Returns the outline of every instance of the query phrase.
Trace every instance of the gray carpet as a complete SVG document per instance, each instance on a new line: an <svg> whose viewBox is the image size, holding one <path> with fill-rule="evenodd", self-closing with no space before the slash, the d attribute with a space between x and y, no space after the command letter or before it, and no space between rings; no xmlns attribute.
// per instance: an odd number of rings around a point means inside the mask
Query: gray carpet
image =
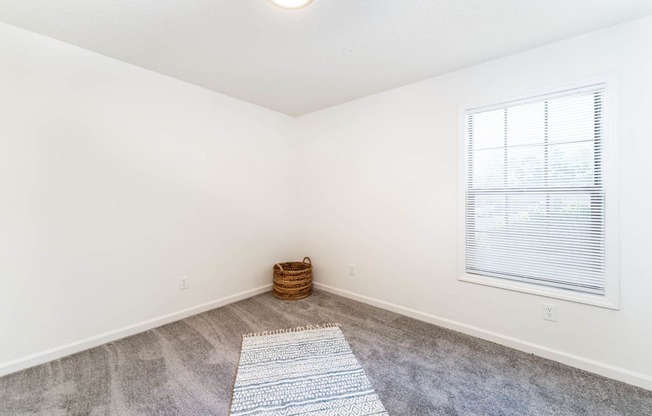
<svg viewBox="0 0 652 416"><path fill-rule="evenodd" d="M239 355L241 334L245 333L338 321L390 415L652 415L652 392L636 388L553 362L323 292L316 292L309 299L293 302L282 302L266 294L217 309L153 330L5 377L0 379L0 415L227 415Z"/></svg>

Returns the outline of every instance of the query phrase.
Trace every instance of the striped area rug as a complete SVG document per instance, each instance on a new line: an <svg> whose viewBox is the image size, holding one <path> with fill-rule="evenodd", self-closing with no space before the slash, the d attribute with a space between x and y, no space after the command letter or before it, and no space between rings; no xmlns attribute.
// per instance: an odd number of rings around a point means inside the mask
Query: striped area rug
<svg viewBox="0 0 652 416"><path fill-rule="evenodd" d="M312 326L254 334L243 335L242 350L231 405L231 416L252 415L274 416L283 415L339 416L344 415L366 416L373 415L387 415L386 411L349 346L337 324L327 324L319 326Z"/></svg>

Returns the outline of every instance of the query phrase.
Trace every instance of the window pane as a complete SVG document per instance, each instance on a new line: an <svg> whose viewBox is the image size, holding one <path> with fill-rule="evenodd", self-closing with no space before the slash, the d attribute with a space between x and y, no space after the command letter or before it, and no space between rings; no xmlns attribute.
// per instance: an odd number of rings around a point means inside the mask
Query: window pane
<svg viewBox="0 0 652 416"><path fill-rule="evenodd" d="M500 147L504 146L505 136L505 130L504 109L485 112L473 115L473 149L476 150Z"/></svg>
<svg viewBox="0 0 652 416"><path fill-rule="evenodd" d="M529 187L539 187L544 186L545 182L544 161L545 151L545 147L541 146L526 146L524 147L507 148L507 153L508 162L507 171L507 186L516 188Z"/></svg>
<svg viewBox="0 0 652 416"><path fill-rule="evenodd" d="M545 136L545 102L538 102L509 108L507 117L508 121L507 126L507 145L510 146L534 144L543 144Z"/></svg>
<svg viewBox="0 0 652 416"><path fill-rule="evenodd" d="M473 217L474 227L475 231L494 232L504 230L506 217L505 206L505 197L502 195L479 195L474 197L475 208Z"/></svg>
<svg viewBox="0 0 652 416"><path fill-rule="evenodd" d="M595 125L596 117L594 105L594 94L585 94L559 98L549 101L548 118L549 143L588 140L593 140L595 133Z"/></svg>
<svg viewBox="0 0 652 416"><path fill-rule="evenodd" d="M505 173L504 168L504 148L495 149L479 150L475 151L473 161L473 187L478 188L492 188L504 186L504 177Z"/></svg>
<svg viewBox="0 0 652 416"><path fill-rule="evenodd" d="M592 207L593 199L597 197L590 193L581 193L579 194L574 194L554 195L550 196L549 211L549 215L555 217L555 221L552 227L556 227L558 232L571 232L573 239L579 235L585 237L592 235L596 231L590 227L595 224L600 228L601 226L601 212L592 212Z"/></svg>
<svg viewBox="0 0 652 416"><path fill-rule="evenodd" d="M551 145L548 150L549 158L549 186L589 186L593 185L594 179L594 165L595 161L594 150L594 141L584 142Z"/></svg>
<svg viewBox="0 0 652 416"><path fill-rule="evenodd" d="M518 233L524 236L536 231L546 215L546 204L547 198L545 194L537 193L529 193L531 194L511 195L507 196L508 212L508 219L509 227L512 232Z"/></svg>

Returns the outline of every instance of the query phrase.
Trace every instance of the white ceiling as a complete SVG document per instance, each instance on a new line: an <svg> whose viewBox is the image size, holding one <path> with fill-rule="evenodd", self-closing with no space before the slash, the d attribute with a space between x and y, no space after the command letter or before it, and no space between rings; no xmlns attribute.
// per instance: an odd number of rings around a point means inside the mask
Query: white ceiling
<svg viewBox="0 0 652 416"><path fill-rule="evenodd" d="M652 13L652 0L315 0L308 8L288 11L271 5L267 0L0 0L0 21L30 30L281 112L296 116L484 61Z"/></svg>

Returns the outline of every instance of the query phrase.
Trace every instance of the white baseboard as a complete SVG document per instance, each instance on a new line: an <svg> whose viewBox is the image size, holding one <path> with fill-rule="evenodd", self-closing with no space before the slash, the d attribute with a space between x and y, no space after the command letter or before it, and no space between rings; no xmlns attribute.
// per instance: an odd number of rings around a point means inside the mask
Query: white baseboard
<svg viewBox="0 0 652 416"><path fill-rule="evenodd" d="M479 338L552 360L593 373L643 388L652 391L652 376L640 373L547 347L455 321L430 314L410 308L330 286L322 283L314 282L314 286L318 289L345 297L429 323Z"/></svg>
<svg viewBox="0 0 652 416"><path fill-rule="evenodd" d="M101 334L24 357L0 364L0 376L2 376L51 361L114 341L170 323L241 300L263 293L271 289L272 284L263 286L242 292L169 314Z"/></svg>

